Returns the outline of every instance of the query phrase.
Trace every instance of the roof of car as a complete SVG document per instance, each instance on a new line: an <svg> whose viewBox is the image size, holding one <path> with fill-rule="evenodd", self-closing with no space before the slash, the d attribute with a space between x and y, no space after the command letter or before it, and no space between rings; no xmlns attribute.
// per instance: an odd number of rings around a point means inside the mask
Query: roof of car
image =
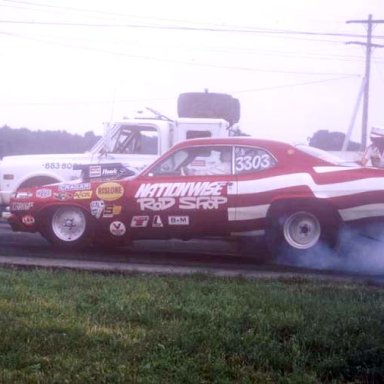
<svg viewBox="0 0 384 384"><path fill-rule="evenodd" d="M263 146L279 148L290 148L293 146L290 144L285 142L267 139L261 139L252 137L238 136L233 136L234 137L211 138L196 138L187 140L182 142L175 145L175 147L195 145L208 145L217 144L230 145L237 144L244 145Z"/></svg>

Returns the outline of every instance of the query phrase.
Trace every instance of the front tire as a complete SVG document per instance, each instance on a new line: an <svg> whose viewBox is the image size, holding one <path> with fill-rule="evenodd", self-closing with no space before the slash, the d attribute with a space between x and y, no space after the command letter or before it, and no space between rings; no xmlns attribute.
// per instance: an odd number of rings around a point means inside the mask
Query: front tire
<svg viewBox="0 0 384 384"><path fill-rule="evenodd" d="M44 235L53 245L66 249L81 249L90 244L91 236L91 228L89 219L86 213L81 208L72 206L62 206L50 212L46 221L43 231Z"/></svg>
<svg viewBox="0 0 384 384"><path fill-rule="evenodd" d="M303 256L329 250L335 247L338 243L339 219L332 210L322 207L316 207L309 204L301 206L284 206L272 213L269 217L269 221L266 234L268 247L271 254L275 257L293 256L294 257Z"/></svg>

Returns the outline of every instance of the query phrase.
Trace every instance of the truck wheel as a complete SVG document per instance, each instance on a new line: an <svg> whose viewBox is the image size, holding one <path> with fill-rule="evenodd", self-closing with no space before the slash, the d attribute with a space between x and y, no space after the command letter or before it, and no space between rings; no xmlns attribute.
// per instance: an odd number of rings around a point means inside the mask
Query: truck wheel
<svg viewBox="0 0 384 384"><path fill-rule="evenodd" d="M85 247L90 244L91 236L91 228L89 220L85 212L80 208L72 206L62 206L51 212L45 224L43 234L52 244L64 249L80 249Z"/></svg>
<svg viewBox="0 0 384 384"><path fill-rule="evenodd" d="M304 205L303 207L298 206L286 207L275 212L270 215L266 235L267 244L270 251L274 257L287 255L298 256L307 255L314 252L325 251L335 247L337 244L339 225L338 218L329 211Z"/></svg>

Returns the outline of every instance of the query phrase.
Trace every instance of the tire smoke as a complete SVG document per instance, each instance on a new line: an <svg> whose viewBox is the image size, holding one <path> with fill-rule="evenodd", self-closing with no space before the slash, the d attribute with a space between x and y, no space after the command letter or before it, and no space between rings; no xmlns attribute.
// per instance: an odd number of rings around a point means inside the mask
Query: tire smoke
<svg viewBox="0 0 384 384"><path fill-rule="evenodd" d="M278 259L278 263L305 268L321 270L328 270L360 274L379 275L384 275L384 224L373 224L359 228L346 227L340 231L339 244L336 249L331 249L325 245L322 245L310 252L304 252L299 255L295 255L286 253Z"/></svg>

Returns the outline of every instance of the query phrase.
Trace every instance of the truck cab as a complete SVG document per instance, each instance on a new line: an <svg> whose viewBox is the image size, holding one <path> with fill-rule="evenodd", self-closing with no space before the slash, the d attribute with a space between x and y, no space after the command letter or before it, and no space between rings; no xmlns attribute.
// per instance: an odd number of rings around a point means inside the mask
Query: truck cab
<svg viewBox="0 0 384 384"><path fill-rule="evenodd" d="M120 163L131 170L139 172L175 144L184 140L200 137L224 137L230 135L229 123L223 119L203 118L180 118L173 120L158 116L154 118L143 118L123 119L105 125L105 134L89 151L79 154L56 154L9 156L4 157L0 162L0 212L8 205L11 194L19 188L37 186L78 179L81 173L77 166L83 164L93 164Z"/></svg>

